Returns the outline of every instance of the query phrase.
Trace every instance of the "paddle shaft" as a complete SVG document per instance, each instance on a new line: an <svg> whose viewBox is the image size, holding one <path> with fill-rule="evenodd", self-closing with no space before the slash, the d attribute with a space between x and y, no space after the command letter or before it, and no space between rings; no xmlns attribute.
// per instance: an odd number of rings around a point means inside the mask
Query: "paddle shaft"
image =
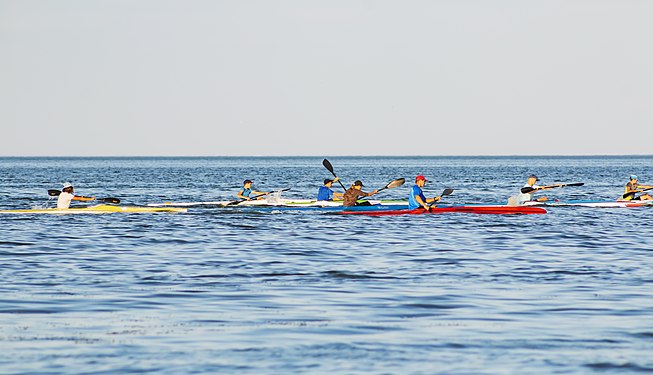
<svg viewBox="0 0 653 375"><path fill-rule="evenodd" d="M622 198L628 198L629 196L633 196L638 193L639 193L653 189L653 187L649 187L641 190L629 192L622 195Z"/></svg>
<svg viewBox="0 0 653 375"><path fill-rule="evenodd" d="M530 187L525 187L521 188L521 193L526 194L537 191L555 188L571 186L582 186L585 184L583 183L571 183L567 184L560 184L544 186L536 188Z"/></svg>
<svg viewBox="0 0 653 375"><path fill-rule="evenodd" d="M447 188L446 187L440 196L440 198L444 197L445 196L451 195L455 189ZM441 200L435 200L429 204L429 207L431 207L435 204Z"/></svg>
<svg viewBox="0 0 653 375"><path fill-rule="evenodd" d="M405 179L404 178L400 178L392 181L383 187L377 190L377 194L382 190L394 188L402 185L405 183ZM366 202L368 200L362 199L356 201L364 201Z"/></svg>

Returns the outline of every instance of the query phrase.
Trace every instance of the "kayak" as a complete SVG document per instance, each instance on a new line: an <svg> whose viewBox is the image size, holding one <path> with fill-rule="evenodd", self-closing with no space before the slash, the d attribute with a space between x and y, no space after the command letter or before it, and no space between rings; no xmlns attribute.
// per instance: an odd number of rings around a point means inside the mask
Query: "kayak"
<svg viewBox="0 0 653 375"><path fill-rule="evenodd" d="M257 207L261 206L286 207L342 207L342 201L321 201L306 199L286 199L285 198L272 200L264 199L259 200L243 201L239 203L233 204L236 201L215 201L193 202L175 202L153 203L147 205L151 207L195 207L206 206L229 207ZM370 204L375 205L408 205L407 201L397 200L369 200Z"/></svg>
<svg viewBox="0 0 653 375"><path fill-rule="evenodd" d="M523 206L570 206L589 207L612 208L623 208L644 207L646 206L653 207L653 201L611 201L589 200L572 200L568 201L551 201L539 202L533 201L524 203Z"/></svg>
<svg viewBox="0 0 653 375"><path fill-rule="evenodd" d="M148 213L171 212L187 212L186 208L165 207L165 208L152 207L130 206L98 205L93 206L63 209L53 208L14 209L6 210L0 210L0 214L93 214L116 213Z"/></svg>
<svg viewBox="0 0 653 375"><path fill-rule="evenodd" d="M545 209L540 207L514 206L496 205L472 205L468 206L448 206L432 207L429 211L423 208L411 209L403 209L375 210L369 211L358 208L354 210L346 209L337 213L341 214L356 215L379 216L402 215L429 214L456 213L491 214L544 214L548 212Z"/></svg>

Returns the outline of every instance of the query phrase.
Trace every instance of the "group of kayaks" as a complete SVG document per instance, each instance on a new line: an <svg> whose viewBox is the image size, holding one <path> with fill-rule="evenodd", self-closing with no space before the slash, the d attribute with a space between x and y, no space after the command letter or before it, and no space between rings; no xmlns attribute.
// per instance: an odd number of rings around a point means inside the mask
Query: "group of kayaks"
<svg viewBox="0 0 653 375"><path fill-rule="evenodd" d="M286 199L277 197L273 198L238 202L230 201L172 202L151 203L146 206L125 206L109 204L103 204L80 207L72 207L67 209L45 208L0 210L0 214L93 214L116 213L183 213L191 209L203 210L208 209L214 209L233 210L241 212L272 212L295 211L333 213L343 215L355 215L378 216L460 213L505 215L514 214L543 214L547 213L546 207L566 206L612 208L653 207L653 201L609 201L587 200L554 201L540 202L535 201L516 206L498 204L436 205L427 210L423 208L409 209L407 201L397 200L360 200L365 204L349 207L344 207L341 201L321 201L306 199Z"/></svg>
<svg viewBox="0 0 653 375"><path fill-rule="evenodd" d="M62 208L51 208L37 207L29 209L16 209L0 210L0 214L93 214L116 213L185 213L189 208L198 209L214 208L229 209L236 209L247 212L256 211L305 211L337 213L343 215L355 215L378 216L459 213L488 214L543 214L548 213L543 206L567 206L613 208L653 207L653 201L640 200L620 201L602 201L596 200L542 201L534 200L516 204L493 204L435 205L425 208L409 209L408 201L394 200L360 200L356 206L344 206L343 201L333 200L289 199L281 198L281 192L290 189L283 189L276 192L269 192L257 199L240 199L236 201L167 202L161 203L152 203L145 206L121 206L118 198L92 198L103 203L89 206ZM381 190L402 185L405 179L401 178L393 181ZM330 163L325 158L323 165L337 178ZM49 190L48 193L52 198L62 193L58 190ZM584 185L581 183L555 185L555 187ZM451 194L454 189L446 189L440 197ZM521 191L528 190L540 190L526 187Z"/></svg>

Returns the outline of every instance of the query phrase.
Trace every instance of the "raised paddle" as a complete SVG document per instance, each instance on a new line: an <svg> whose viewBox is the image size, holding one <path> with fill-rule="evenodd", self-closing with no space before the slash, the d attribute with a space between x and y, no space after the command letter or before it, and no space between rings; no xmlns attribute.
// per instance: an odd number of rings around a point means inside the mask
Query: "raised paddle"
<svg viewBox="0 0 653 375"><path fill-rule="evenodd" d="M286 188L279 190L271 191L255 195L249 198L251 199L249 200L254 199L277 191L281 192L290 190L292 188ZM229 206L236 205L243 202L248 201L245 199L240 199L242 200L233 201L226 204L223 206Z"/></svg>
<svg viewBox="0 0 653 375"><path fill-rule="evenodd" d="M445 188L441 195L439 197L441 198L445 196L451 195L453 193L454 189L449 188ZM440 201L438 200L430 203L429 206L430 207Z"/></svg>
<svg viewBox="0 0 653 375"><path fill-rule="evenodd" d="M332 173L334 177L338 177L335 173L332 164L326 159L324 159L322 163L324 167ZM347 190L343 184L339 179L338 181L339 183L343 189L344 190L346 191Z"/></svg>
<svg viewBox="0 0 653 375"><path fill-rule="evenodd" d="M400 178L392 181L382 188L378 189L377 192L377 193L383 190L397 187L402 185L405 183L405 179L404 178Z"/></svg>
<svg viewBox="0 0 653 375"><path fill-rule="evenodd" d="M521 188L521 193L526 194L536 191L554 188L564 187L571 186L582 186L585 184L581 182L580 183L560 184L544 186L536 188L530 187L525 187Z"/></svg>
<svg viewBox="0 0 653 375"><path fill-rule="evenodd" d="M81 197L84 198L88 198L82 200L94 200L103 202L107 203L118 204L122 201L119 200L121 199L109 197L107 198L86 197ZM54 196L58 196L62 193L61 192L60 190L53 189L49 189L48 191L48 195L54 197Z"/></svg>
<svg viewBox="0 0 653 375"><path fill-rule="evenodd" d="M622 195L622 199L626 199L633 195L633 198L635 194L639 193L653 189L653 187L649 187L641 190L634 191L627 193L626 193Z"/></svg>

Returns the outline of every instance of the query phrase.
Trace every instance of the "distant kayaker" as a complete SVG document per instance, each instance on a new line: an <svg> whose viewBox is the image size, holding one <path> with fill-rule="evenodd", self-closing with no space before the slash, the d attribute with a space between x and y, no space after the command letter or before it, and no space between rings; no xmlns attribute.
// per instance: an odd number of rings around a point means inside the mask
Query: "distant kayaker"
<svg viewBox="0 0 653 375"><path fill-rule="evenodd" d="M623 196L618 200L628 201L633 200L637 200L644 201L653 200L652 196L646 193L638 196L635 195L647 189L653 189L653 186L643 185L638 184L638 175L631 175L628 183L626 184Z"/></svg>
<svg viewBox="0 0 653 375"><path fill-rule="evenodd" d="M332 189L332 183L339 181L339 177L335 177L334 179L324 179L324 185L319 188L317 196L317 201L331 201L335 199L342 199L344 195L343 193L334 192Z"/></svg>
<svg viewBox="0 0 653 375"><path fill-rule="evenodd" d="M410 191L408 209L414 209L422 207L428 211L430 207L427 203L433 203L439 201L442 197L426 198L424 195L422 189L428 181L422 174L416 176L415 181L415 185L413 185Z"/></svg>
<svg viewBox="0 0 653 375"><path fill-rule="evenodd" d="M74 187L69 181L63 184L62 192L59 194L57 202L57 208L62 209L68 209L70 206L72 200L87 201L92 201L96 199L93 197L78 196L74 195Z"/></svg>
<svg viewBox="0 0 653 375"><path fill-rule="evenodd" d="M253 199L250 197L252 194L257 195L261 195L258 197L254 199L264 199L263 195L266 195L270 193L268 192L262 192L256 191L251 189L253 182L254 181L247 179L243 181L243 188L238 192L237 197L244 200L249 200Z"/></svg>
<svg viewBox="0 0 653 375"><path fill-rule="evenodd" d="M536 199L533 199L533 193L536 191L550 189L556 186L547 187L543 187L536 185L538 178L536 175L532 174L527 178L527 184L522 187L522 189L529 188L534 189L527 193L520 192L516 197L517 201L519 205L532 201L543 202L549 201L547 197L540 197Z"/></svg>
<svg viewBox="0 0 653 375"><path fill-rule="evenodd" d="M363 197L371 196L377 193L379 190L375 190L369 193L364 192L361 190L364 185L360 180L356 180L352 186L344 193L343 198L343 206L356 206L358 198Z"/></svg>

